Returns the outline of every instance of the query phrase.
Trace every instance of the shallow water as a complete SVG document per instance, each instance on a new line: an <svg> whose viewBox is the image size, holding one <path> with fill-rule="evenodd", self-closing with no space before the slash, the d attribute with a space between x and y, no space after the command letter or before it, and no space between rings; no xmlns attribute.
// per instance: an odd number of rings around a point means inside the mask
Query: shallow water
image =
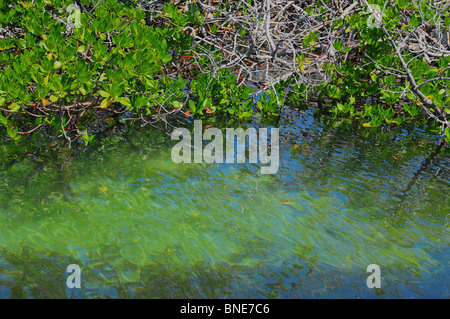
<svg viewBox="0 0 450 319"><path fill-rule="evenodd" d="M260 175L258 164L176 164L171 161L169 145L154 146L153 139L137 138L133 145L118 138L108 147L78 156L66 165L45 167L36 171L36 161L31 157L0 168L0 297L57 298L308 298L352 298L389 297L398 298L449 297L448 255L450 208L450 155L448 151L438 152L435 137L419 129L387 131L376 129L362 135L361 130L344 129L345 123L329 127L309 111L288 113L280 125L280 169L276 175ZM369 289L366 284L366 266L377 263L381 268L381 289ZM68 264L78 264L82 271L82 289L66 288Z"/></svg>

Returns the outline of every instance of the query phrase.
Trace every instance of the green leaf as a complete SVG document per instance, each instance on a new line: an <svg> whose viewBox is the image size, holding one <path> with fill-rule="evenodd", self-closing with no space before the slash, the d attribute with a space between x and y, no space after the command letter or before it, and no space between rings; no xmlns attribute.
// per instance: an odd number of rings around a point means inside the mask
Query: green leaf
<svg viewBox="0 0 450 319"><path fill-rule="evenodd" d="M409 4L409 0L398 0L398 3L399 7L403 9L404 8Z"/></svg>
<svg viewBox="0 0 450 319"><path fill-rule="evenodd" d="M15 140L19 137L15 137L17 136L18 129L17 127L13 127L7 126L7 134L13 139Z"/></svg>
<svg viewBox="0 0 450 319"><path fill-rule="evenodd" d="M104 108L108 107L111 103L110 99L107 99L107 98L103 100L100 105L100 108Z"/></svg>
<svg viewBox="0 0 450 319"><path fill-rule="evenodd" d="M20 109L20 105L14 102L12 104L8 106L9 109L14 112L18 111Z"/></svg>
<svg viewBox="0 0 450 319"><path fill-rule="evenodd" d="M103 90L99 90L98 92L102 97L106 98L110 97L110 93Z"/></svg>
<svg viewBox="0 0 450 319"><path fill-rule="evenodd" d="M182 107L183 105L183 103L179 101L174 101L173 104L174 107L178 109Z"/></svg>
<svg viewBox="0 0 450 319"><path fill-rule="evenodd" d="M189 108L194 114L196 110L196 105L194 101L193 100L189 100Z"/></svg>
<svg viewBox="0 0 450 319"><path fill-rule="evenodd" d="M171 61L172 59L173 58L169 55L166 55L162 60L163 63L167 63Z"/></svg>
<svg viewBox="0 0 450 319"><path fill-rule="evenodd" d="M128 107L132 106L131 105L131 102L129 98L127 97L120 97L115 100L116 101Z"/></svg>
<svg viewBox="0 0 450 319"><path fill-rule="evenodd" d="M4 125L5 126L7 126L8 121L7 120L5 117L4 118L0 112L0 123Z"/></svg>
<svg viewBox="0 0 450 319"><path fill-rule="evenodd" d="M376 74L372 73L370 76L373 82L377 82L378 77L377 76Z"/></svg>
<svg viewBox="0 0 450 319"><path fill-rule="evenodd" d="M339 40L338 40L334 42L334 48L338 51L342 50L343 48L343 42Z"/></svg>
<svg viewBox="0 0 450 319"><path fill-rule="evenodd" d="M353 96L351 96L349 102L351 103L349 104L354 104L356 100Z"/></svg>

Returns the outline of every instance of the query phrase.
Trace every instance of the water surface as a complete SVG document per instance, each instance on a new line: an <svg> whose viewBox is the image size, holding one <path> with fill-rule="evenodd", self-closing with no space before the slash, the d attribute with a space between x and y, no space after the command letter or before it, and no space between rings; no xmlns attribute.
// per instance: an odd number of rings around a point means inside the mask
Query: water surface
<svg viewBox="0 0 450 319"><path fill-rule="evenodd" d="M169 142L156 145L154 136L143 130L126 140L120 137L110 138L103 148L83 153L72 159L65 158L63 152L58 153L60 165L45 165L31 155L0 165L0 298L68 298L377 298L382 297L397 298L450 297L448 272L450 203L450 156L448 150L440 150L435 136L418 129L364 130L348 128L345 122L325 125L326 119L315 119L312 112L293 111L286 114L280 126L280 169L276 175L261 175L259 164L176 164L171 162ZM82 269L82 289L66 289L66 266L77 263ZM380 264L382 275L382 289L369 289L366 285L368 264Z"/></svg>

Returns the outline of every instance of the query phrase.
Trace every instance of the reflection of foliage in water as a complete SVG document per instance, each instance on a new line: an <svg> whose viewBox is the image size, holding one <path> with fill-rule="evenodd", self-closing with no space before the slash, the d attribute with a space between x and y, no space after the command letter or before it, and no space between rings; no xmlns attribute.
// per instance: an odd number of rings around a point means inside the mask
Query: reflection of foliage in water
<svg viewBox="0 0 450 319"><path fill-rule="evenodd" d="M445 212L449 212L450 204L442 195L448 192L448 181L442 180L449 159L442 155L433 164L441 170L436 178L431 167L425 168L415 184L404 191L425 157L433 151L433 144L425 140L420 143L412 137L414 148L403 139L379 137L376 144L361 136L344 140L338 129L320 132L316 126L305 135L301 134L301 121L309 119L307 114L296 121L300 128L284 123L281 155L282 167L276 176L260 176L256 166L177 164L170 163L170 148L150 148L139 138L108 140L104 151L81 154L61 170L58 159L49 163L31 178L25 178L32 168L41 165L29 156L0 172L0 210L0 245L16 258L15 267L19 260L31 265L55 253L60 257L53 259L52 273L59 267L59 287L64 284L63 268L76 259L93 279L87 280L90 287L114 287L125 298L131 289L134 296L203 297L229 296L247 297L308 296L300 286L285 286L301 279L313 295L349 294L345 287L365 278L364 268L371 263L378 263L385 269L389 295L396 295L413 278L421 283L441 272L448 242ZM24 247L39 253L33 258L26 257ZM15 277L11 282L27 282ZM149 289L159 285L167 288ZM64 296L55 290L53 295ZM402 288L395 287L400 281Z"/></svg>

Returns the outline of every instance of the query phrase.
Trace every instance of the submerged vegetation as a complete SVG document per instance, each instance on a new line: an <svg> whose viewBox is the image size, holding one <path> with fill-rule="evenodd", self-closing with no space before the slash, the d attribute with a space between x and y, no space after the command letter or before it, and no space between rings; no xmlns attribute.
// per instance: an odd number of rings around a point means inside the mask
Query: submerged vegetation
<svg viewBox="0 0 450 319"><path fill-rule="evenodd" d="M448 154L430 155L436 147L435 138L406 123L409 133L398 127L391 131L361 130L344 122L338 128L313 119L313 111L285 111L291 121L284 117L280 123L282 165L276 175L261 175L257 164L176 164L170 161L171 140L155 130L150 134L137 123L131 124L126 133L112 135L102 139L102 145L80 153L66 166L68 153L49 152L47 157L34 158L24 155L22 162L0 168L0 297L67 298L73 293L86 298L248 298L375 297L441 297L446 295L448 284L448 229L450 202L445 196L450 186L450 158ZM66 267L74 262L83 269L81 289L64 289ZM366 287L366 266L372 263L380 264L383 272L382 289L371 290ZM7 146L17 144L26 149L25 139L0 143L0 162L5 161Z"/></svg>
<svg viewBox="0 0 450 319"><path fill-rule="evenodd" d="M74 140L90 144L99 130L93 122L112 123L111 128L134 120L163 130L169 130L175 121L193 117L222 118L238 122L260 116L278 118L286 105L308 107L311 101L318 102L320 111L327 111L339 117L360 119L362 129L384 125L399 125L406 120L430 119L436 131L450 141L449 115L450 97L448 93L450 77L449 5L447 1L378 1L249 1L148 1L82 0L73 2L65 0L20 1L0 0L0 131L13 139L36 132L68 141L69 147Z"/></svg>

